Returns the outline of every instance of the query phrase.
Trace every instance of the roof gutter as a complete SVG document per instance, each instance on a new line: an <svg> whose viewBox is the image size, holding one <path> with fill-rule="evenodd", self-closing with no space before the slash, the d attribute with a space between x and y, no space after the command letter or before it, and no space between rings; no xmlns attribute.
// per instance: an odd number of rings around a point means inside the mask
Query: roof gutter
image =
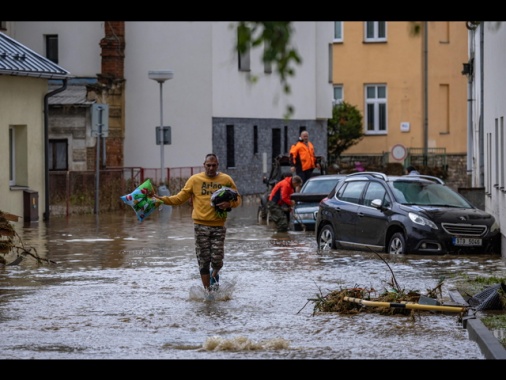
<svg viewBox="0 0 506 380"><path fill-rule="evenodd" d="M49 160L48 156L49 152L49 127L48 106L49 98L54 95L65 90L67 88L67 84L68 78L63 78L63 86L48 93L44 97L44 128L45 160L45 211L43 215L43 221L49 221L50 210L49 203Z"/></svg>
<svg viewBox="0 0 506 380"><path fill-rule="evenodd" d="M43 79L52 79L56 80L61 79L66 79L68 76L68 74L45 73L37 72L29 72L16 70L6 69L0 69L0 75L5 75L16 76L36 78Z"/></svg>

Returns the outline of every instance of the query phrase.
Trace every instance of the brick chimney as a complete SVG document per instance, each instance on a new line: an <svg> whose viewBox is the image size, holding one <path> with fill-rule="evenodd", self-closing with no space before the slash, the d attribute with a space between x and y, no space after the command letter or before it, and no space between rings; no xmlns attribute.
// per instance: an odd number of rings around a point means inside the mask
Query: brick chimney
<svg viewBox="0 0 506 380"><path fill-rule="evenodd" d="M88 91L92 91L97 102L109 105L109 135L106 139L106 162L100 162L100 168L122 167L124 164L124 134L125 128L124 115L125 103L124 84L125 80L124 75L125 43L125 21L104 21L104 32L105 36L100 40L101 54L101 73L97 73L98 83L95 85L88 86ZM93 147L93 153L96 152L96 147Z"/></svg>
<svg viewBox="0 0 506 380"><path fill-rule="evenodd" d="M100 42L100 46L102 50L101 54L102 58L101 65L101 72L102 76L112 79L124 79L125 35L125 28L124 21L105 21L104 30L105 28L105 37Z"/></svg>

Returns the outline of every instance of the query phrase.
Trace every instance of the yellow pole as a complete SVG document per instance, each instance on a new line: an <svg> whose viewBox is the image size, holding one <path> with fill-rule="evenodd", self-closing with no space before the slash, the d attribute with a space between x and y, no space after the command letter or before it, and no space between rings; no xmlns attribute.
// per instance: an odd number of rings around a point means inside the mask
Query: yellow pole
<svg viewBox="0 0 506 380"><path fill-rule="evenodd" d="M420 304L411 302L393 303L389 302L369 301L358 298L350 297L344 297L345 302L346 301L352 302L368 306L384 307L403 308L409 309L428 310L442 311L453 312L463 312L467 309L466 307L454 306L430 305Z"/></svg>

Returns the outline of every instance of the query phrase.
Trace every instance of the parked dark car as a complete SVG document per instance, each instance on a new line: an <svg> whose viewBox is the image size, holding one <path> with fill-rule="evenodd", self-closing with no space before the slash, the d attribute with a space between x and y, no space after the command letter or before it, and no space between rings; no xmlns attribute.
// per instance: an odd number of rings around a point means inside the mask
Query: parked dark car
<svg viewBox="0 0 506 380"><path fill-rule="evenodd" d="M373 172L351 173L325 198L320 202L316 220L315 235L319 250L340 248L378 251L393 254L419 253L424 254L452 254L469 253L500 254L500 230L495 218L490 214L474 206L463 196L445 185L443 181L436 177L420 175L388 176L382 173Z"/></svg>
<svg viewBox="0 0 506 380"><path fill-rule="evenodd" d="M269 195L276 183L287 176L291 176L292 175L289 155L285 154L281 154L274 159L268 176L263 177L262 181L267 187L266 192L260 195L260 203L257 214L259 224L260 223L267 220L267 209L266 205ZM327 166L325 158L322 156L317 156L317 162L320 166L320 169L316 168L313 173L313 177L316 176L327 174Z"/></svg>
<svg viewBox="0 0 506 380"><path fill-rule="evenodd" d="M315 227L316 214L318 210L319 202L329 194L346 175L342 174L329 174L312 177L304 183L300 191L301 192L291 194L291 199L296 202L292 212L290 223L290 229L297 231L313 231Z"/></svg>

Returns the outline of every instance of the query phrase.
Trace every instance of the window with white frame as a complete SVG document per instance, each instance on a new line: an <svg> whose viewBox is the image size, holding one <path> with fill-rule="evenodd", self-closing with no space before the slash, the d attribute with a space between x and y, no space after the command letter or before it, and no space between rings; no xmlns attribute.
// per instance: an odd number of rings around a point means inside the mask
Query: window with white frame
<svg viewBox="0 0 506 380"><path fill-rule="evenodd" d="M386 85L365 85L365 107L366 111L365 116L366 129L365 134L387 134L387 90Z"/></svg>
<svg viewBox="0 0 506 380"><path fill-rule="evenodd" d="M28 154L27 152L28 130L26 125L14 125L9 127L9 186L27 186L28 180L28 159L27 161Z"/></svg>
<svg viewBox="0 0 506 380"><path fill-rule="evenodd" d="M335 105L339 104L343 102L343 86L341 85L334 85L333 88L333 105Z"/></svg>
<svg viewBox="0 0 506 380"><path fill-rule="evenodd" d="M16 182L15 173L16 162L15 157L15 132L14 128L10 127L9 128L9 186L14 186Z"/></svg>
<svg viewBox="0 0 506 380"><path fill-rule="evenodd" d="M386 41L386 21L369 21L364 23L365 32L364 30L365 38L365 42L382 42Z"/></svg>
<svg viewBox="0 0 506 380"><path fill-rule="evenodd" d="M343 22L341 21L334 21L334 34L333 41L336 42L343 42Z"/></svg>

